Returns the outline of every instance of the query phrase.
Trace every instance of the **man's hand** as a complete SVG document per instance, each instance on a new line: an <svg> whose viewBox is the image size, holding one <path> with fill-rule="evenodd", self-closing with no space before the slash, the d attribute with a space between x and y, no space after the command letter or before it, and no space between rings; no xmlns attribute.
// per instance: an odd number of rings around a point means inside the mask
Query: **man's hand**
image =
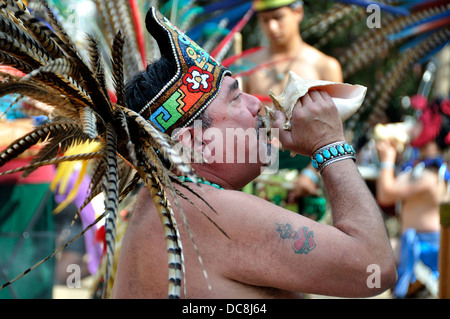
<svg viewBox="0 0 450 319"><path fill-rule="evenodd" d="M275 115L274 127L280 129L279 138L285 148L299 154L310 156L321 147L334 142L345 140L344 135L342 122L335 104L327 93L322 91L311 91L299 99L294 108L291 121L292 127L292 131L287 131L282 128L286 119L282 112L277 111Z"/></svg>
<svg viewBox="0 0 450 319"><path fill-rule="evenodd" d="M380 162L386 162L395 163L397 154L397 151L394 145L388 140L380 140L376 142L376 148Z"/></svg>

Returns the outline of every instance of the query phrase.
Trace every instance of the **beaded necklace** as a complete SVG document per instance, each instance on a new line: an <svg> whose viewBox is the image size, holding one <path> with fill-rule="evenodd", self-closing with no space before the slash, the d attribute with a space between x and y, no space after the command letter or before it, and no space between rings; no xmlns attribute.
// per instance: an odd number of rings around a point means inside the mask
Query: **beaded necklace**
<svg viewBox="0 0 450 319"><path fill-rule="evenodd" d="M417 167L417 172L421 172L425 168L429 168L433 167L439 170L439 176L448 182L450 179L450 172L447 168L447 164L444 161L442 157L439 155L435 157L426 158L422 159L414 158L403 165L402 172L407 171L407 172L412 171Z"/></svg>
<svg viewBox="0 0 450 319"><path fill-rule="evenodd" d="M198 178L197 181L198 183L207 185L212 186L218 189L225 189L219 185L215 183L210 182L204 179ZM191 178L183 176L179 176L179 179L183 182L193 182L193 180Z"/></svg>

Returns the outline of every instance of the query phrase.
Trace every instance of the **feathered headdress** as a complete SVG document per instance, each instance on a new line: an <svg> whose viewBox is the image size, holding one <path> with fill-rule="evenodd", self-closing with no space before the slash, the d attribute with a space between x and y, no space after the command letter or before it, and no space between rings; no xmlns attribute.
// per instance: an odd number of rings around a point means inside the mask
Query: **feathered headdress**
<svg viewBox="0 0 450 319"><path fill-rule="evenodd" d="M444 151L450 144L450 100L448 99L436 98L429 102L425 96L419 94L411 97L411 107L421 112L418 120L421 125L421 132L415 139L410 142L411 146L419 148L432 141L436 141L439 147Z"/></svg>
<svg viewBox="0 0 450 319"><path fill-rule="evenodd" d="M111 275L115 244L117 214L119 202L140 184L144 184L151 194L164 228L169 262L169 297L179 297L184 267L182 247L171 204L167 196L169 191L176 198L178 194L172 183L183 184L172 174L172 169L193 180L197 180L196 174L174 149L169 138L152 124L150 110L157 112L161 106L173 102L177 90L196 90L195 86L186 75L194 72L191 68L197 67L190 54L196 54L196 61L213 66L208 71L208 78L204 76L204 69L196 69L209 85L200 89L196 100L188 102L182 111L190 116L171 125L168 131L177 126L186 125L202 107L214 98L221 80L226 71L211 59L201 55L202 51L192 42L186 45L187 39L152 8L147 24L160 35L162 48L173 53L180 68L174 80L177 86L172 92L167 86L155 100L149 102L148 107L142 113L145 117L127 108L124 87L123 56L125 40L121 32L116 32L111 47L112 72L116 99L112 100L106 84L105 68L101 62L100 49L92 36L88 36L90 61L86 64L60 23L53 14L45 0L41 0L46 16L46 23L34 16L20 0L2 0L0 4L0 62L21 71L20 75L4 75L0 84L0 96L17 93L53 107L50 120L12 143L0 155L0 167L36 144L44 142L44 146L29 165L16 170L28 173L41 166L77 160L91 160L93 167L90 191L80 210L102 191L105 198L105 210L94 223L72 240L49 256L0 288L4 288L53 256L79 237L100 220L105 218L105 229L107 264L103 290L105 297L106 285ZM87 142L97 142L100 148L93 152L68 156L64 154L68 148ZM209 74L214 75L209 83Z"/></svg>

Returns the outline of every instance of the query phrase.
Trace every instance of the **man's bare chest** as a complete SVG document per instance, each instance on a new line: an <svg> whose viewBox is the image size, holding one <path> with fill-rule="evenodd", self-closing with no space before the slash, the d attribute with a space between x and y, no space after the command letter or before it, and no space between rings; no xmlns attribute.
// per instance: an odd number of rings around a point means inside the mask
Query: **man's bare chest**
<svg viewBox="0 0 450 319"><path fill-rule="evenodd" d="M316 67L312 64L309 64L305 61L302 60L298 61L285 61L281 62L271 61L273 63L261 64L259 68L248 77L248 83L249 93L253 94L268 95L269 91L270 90L277 94L282 92L286 85L288 74L291 71L306 79L320 79L320 74Z"/></svg>

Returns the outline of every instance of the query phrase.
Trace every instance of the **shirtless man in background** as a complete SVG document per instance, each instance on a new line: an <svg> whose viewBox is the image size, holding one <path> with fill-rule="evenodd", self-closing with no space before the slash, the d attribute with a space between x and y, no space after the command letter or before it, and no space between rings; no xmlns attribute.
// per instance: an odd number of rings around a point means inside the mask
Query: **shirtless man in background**
<svg viewBox="0 0 450 319"><path fill-rule="evenodd" d="M376 145L380 163L380 172L376 186L376 195L379 205L386 206L401 204L399 212L401 237L398 259L398 272L399 280L393 292L395 297L402 298L411 294L413 290L409 285L415 283L414 267L420 262L430 269L432 279L437 281L438 273L438 265L440 226L440 206L448 194L447 186L449 174L446 170L442 156L443 152L448 148L448 141L446 137L450 129L448 115L440 110L445 103L437 99L430 102L423 111L418 123L411 133L412 138L411 145L417 149L418 155L405 165L405 169L400 173L396 175L395 166L397 159L397 148L391 140L379 140ZM421 97L416 96L415 100Z"/></svg>
<svg viewBox="0 0 450 319"><path fill-rule="evenodd" d="M276 94L280 94L286 85L288 72L292 71L305 79L312 79L343 82L342 70L338 60L325 54L307 43L301 38L300 24L304 17L304 10L302 1L294 0L289 1L265 0L256 0L254 4L259 24L263 32L269 41L269 45L246 57L253 64L257 66L265 64L269 65L251 73L244 81L243 91L255 95L267 96L270 89Z"/></svg>

